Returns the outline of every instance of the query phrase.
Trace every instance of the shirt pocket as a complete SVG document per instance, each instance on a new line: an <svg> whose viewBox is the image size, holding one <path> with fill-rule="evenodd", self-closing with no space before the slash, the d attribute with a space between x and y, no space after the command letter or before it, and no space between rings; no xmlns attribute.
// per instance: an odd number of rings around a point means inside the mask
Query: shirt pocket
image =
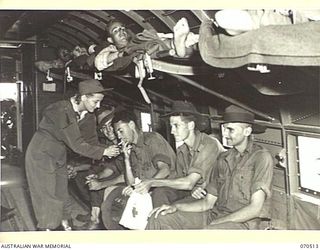
<svg viewBox="0 0 320 250"><path fill-rule="evenodd" d="M141 178L151 178L157 173L157 169L153 166L151 162L145 162L147 161L143 162L142 167L142 173L140 173L144 176Z"/></svg>
<svg viewBox="0 0 320 250"><path fill-rule="evenodd" d="M241 196L240 198L243 198L246 202L250 201L252 193L251 195L251 192L252 180L254 172L254 170L252 169L247 169L247 168L239 171L238 181L237 181L239 184L239 189Z"/></svg>
<svg viewBox="0 0 320 250"><path fill-rule="evenodd" d="M226 178L224 177L217 177L216 181L217 185L217 189L219 192L218 196L221 197L227 197L227 193L226 184L227 184L226 182Z"/></svg>

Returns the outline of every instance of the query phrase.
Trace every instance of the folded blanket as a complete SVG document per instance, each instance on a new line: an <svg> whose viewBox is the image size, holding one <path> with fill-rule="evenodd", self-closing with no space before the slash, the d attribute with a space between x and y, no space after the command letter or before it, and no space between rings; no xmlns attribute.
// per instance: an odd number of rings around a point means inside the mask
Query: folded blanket
<svg viewBox="0 0 320 250"><path fill-rule="evenodd" d="M320 66L320 21L309 22L305 23L289 25L273 25L262 27L256 30L249 31L235 36L231 36L216 33L212 25L212 21L204 21L201 25L199 35L199 48L202 59L207 63L212 66L220 68L236 68L251 63L261 63L279 65L304 66Z"/></svg>
<svg viewBox="0 0 320 250"><path fill-rule="evenodd" d="M155 52L161 51L164 50L169 50L170 48L167 43L166 43L158 37L157 32L154 30L143 30L143 32L139 33L131 40L129 44L125 49L125 53L129 54L129 55L137 51L144 51L148 53L151 57L153 57Z"/></svg>

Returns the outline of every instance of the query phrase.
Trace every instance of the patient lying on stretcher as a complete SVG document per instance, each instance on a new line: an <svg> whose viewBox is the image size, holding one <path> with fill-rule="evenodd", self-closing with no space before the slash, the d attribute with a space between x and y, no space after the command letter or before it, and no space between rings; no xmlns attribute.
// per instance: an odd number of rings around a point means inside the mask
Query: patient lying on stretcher
<svg viewBox="0 0 320 250"><path fill-rule="evenodd" d="M227 9L225 10L221 10L216 13L214 17L216 26L220 27L226 30L229 35L236 35L252 30L257 29L263 26L274 25L285 25L301 23L312 21L320 21L320 10L300 10L278 9L269 9L247 10L237 10Z"/></svg>
<svg viewBox="0 0 320 250"><path fill-rule="evenodd" d="M95 53L94 65L99 71L107 69L111 71L122 69L132 62L132 59L142 53L147 52L152 57L157 57L156 53L160 51L166 51L168 55L180 57L187 57L191 55L193 51L192 46L198 42L198 36L190 31L187 19L181 18L174 27L174 33L169 34L157 33L152 30L144 30L143 32L136 35L132 34L120 21L112 20L108 23L106 28L107 38L107 43L100 45L91 48L89 52Z"/></svg>
<svg viewBox="0 0 320 250"><path fill-rule="evenodd" d="M157 33L152 30L146 30L136 35L132 34L120 21L112 20L107 24L106 30L108 43L103 45L102 48L96 45L94 64L99 71L104 70L114 71L124 69L132 62L134 57L136 57L143 52L147 52L152 57L157 57L157 52L162 51L169 51L168 55L180 57L189 57L194 51L197 45L200 36L191 32L186 18L181 18L176 24L173 29L173 33L169 34ZM312 21L316 20L320 20L320 10L268 10L264 9L252 10L226 10L217 11L214 17L215 26L222 28L230 35L237 35L247 31L257 29L263 26L274 25L280 25L293 24Z"/></svg>

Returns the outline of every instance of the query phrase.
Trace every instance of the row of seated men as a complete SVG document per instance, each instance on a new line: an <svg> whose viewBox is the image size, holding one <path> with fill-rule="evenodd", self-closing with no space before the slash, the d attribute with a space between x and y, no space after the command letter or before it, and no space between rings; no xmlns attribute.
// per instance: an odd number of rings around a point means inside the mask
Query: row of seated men
<svg viewBox="0 0 320 250"><path fill-rule="evenodd" d="M156 132L142 132L139 127L134 113L128 110L120 110L115 112L114 108L100 108L97 113L98 131L102 135L100 143L108 145L109 154L107 158L92 165L78 161L70 162L68 166L69 177L76 182L82 197L91 205L91 213L86 215L78 215L76 219L85 222L80 229L101 229L116 230L127 229L118 223L128 198L134 191L141 194L150 193L152 198L153 209L150 215L146 229L259 229L261 219L269 217L273 161L271 154L265 149L253 142L252 134L264 132L264 128L254 123L254 115L236 106L231 106L226 109L223 118L223 133L231 149L226 150L217 139L198 130L197 124L201 115L191 103L183 101L175 101L171 112L163 116L170 119L171 132L178 147L174 150L164 138ZM89 139L92 135L84 120L79 126L85 138ZM134 178L138 178L142 181L137 185ZM122 144L120 148L118 141Z"/></svg>

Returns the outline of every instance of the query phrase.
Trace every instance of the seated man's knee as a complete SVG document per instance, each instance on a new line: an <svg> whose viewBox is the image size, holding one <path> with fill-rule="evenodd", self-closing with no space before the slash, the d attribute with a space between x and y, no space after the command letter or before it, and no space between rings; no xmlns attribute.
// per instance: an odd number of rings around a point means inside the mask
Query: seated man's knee
<svg viewBox="0 0 320 250"><path fill-rule="evenodd" d="M240 223L230 222L226 222L224 223L216 224L210 225L210 224L205 227L204 229L215 230L222 230L226 229L239 230L245 230L249 228L244 225L246 224Z"/></svg>
<svg viewBox="0 0 320 250"><path fill-rule="evenodd" d="M153 214L152 216L148 218L148 222L146 228L146 230L154 230L155 228L155 220L156 220Z"/></svg>
<svg viewBox="0 0 320 250"><path fill-rule="evenodd" d="M159 217L155 218L154 214L148 218L148 222L146 228L146 230L155 230L164 229L166 222L165 217L170 215L161 216L163 215L159 215L157 216Z"/></svg>
<svg viewBox="0 0 320 250"><path fill-rule="evenodd" d="M153 207L159 207L164 204L168 204L168 200L167 202L166 196L164 192L164 189L160 187L161 188L156 188L152 190L151 196L153 205Z"/></svg>
<svg viewBox="0 0 320 250"><path fill-rule="evenodd" d="M146 230L175 230L184 229L183 227L184 223L184 219L181 218L181 214L175 213L171 213L173 214L169 214L163 215L159 214L156 219L153 214L148 220L148 224L147 225Z"/></svg>

